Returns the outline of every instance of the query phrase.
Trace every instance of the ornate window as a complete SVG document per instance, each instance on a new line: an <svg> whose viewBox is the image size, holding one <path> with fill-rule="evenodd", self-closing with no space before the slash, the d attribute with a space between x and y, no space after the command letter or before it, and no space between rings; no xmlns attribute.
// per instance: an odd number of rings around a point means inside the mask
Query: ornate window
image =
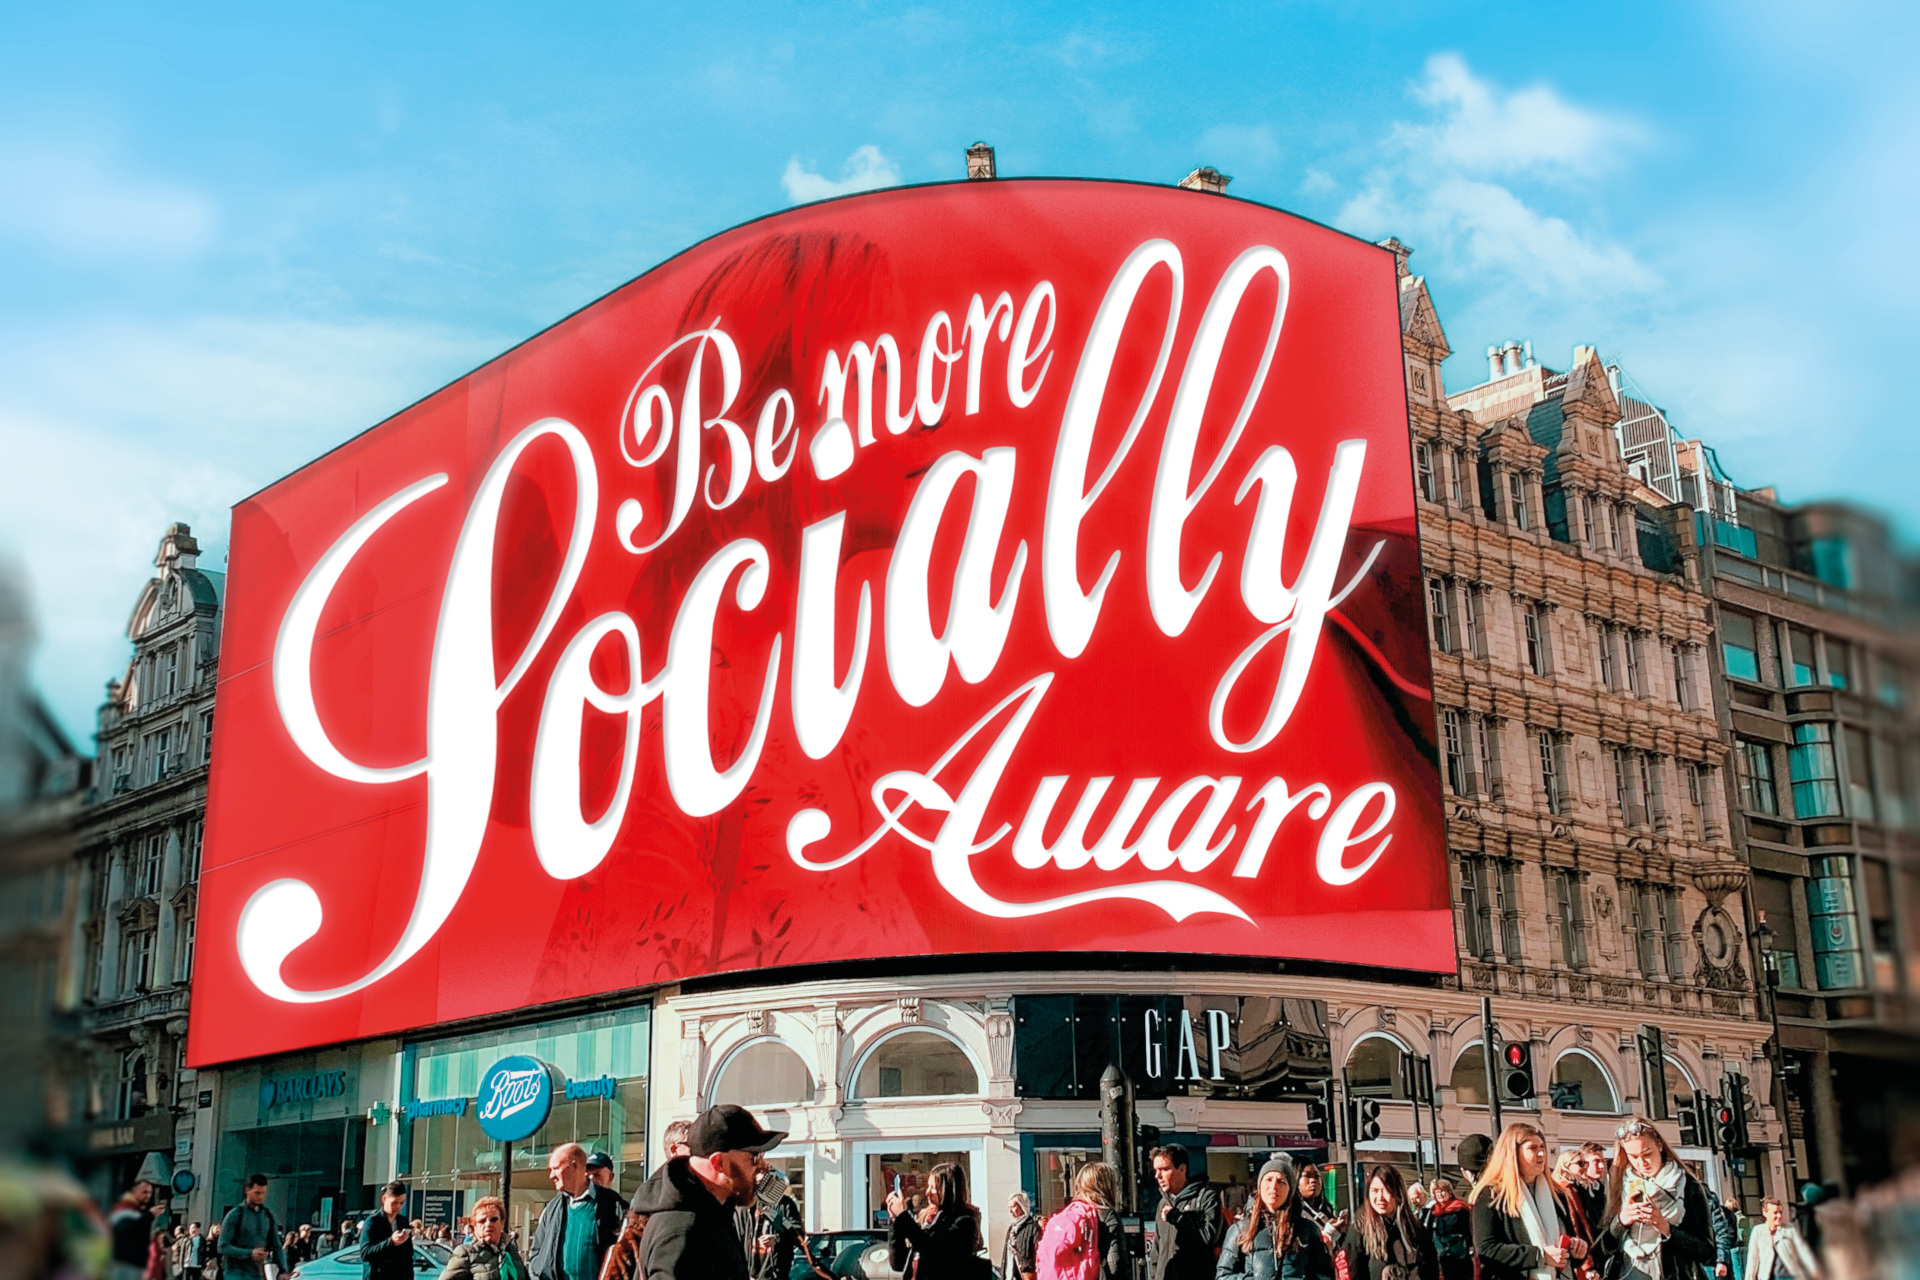
<svg viewBox="0 0 1920 1280"><path fill-rule="evenodd" d="M867 1056L856 1075L854 1096L861 1100L903 1097L973 1096L980 1092L978 1074L969 1056L957 1044L937 1032L916 1030L899 1033L885 1040Z"/></svg>
<svg viewBox="0 0 1920 1280"><path fill-rule="evenodd" d="M1615 1090L1605 1070L1597 1060L1583 1050L1569 1050L1556 1061L1550 1091L1552 1104L1556 1110L1596 1112L1614 1114L1620 1110Z"/></svg>
<svg viewBox="0 0 1920 1280"><path fill-rule="evenodd" d="M1353 1048L1346 1063L1345 1072L1349 1096L1399 1100L1408 1100L1402 1064L1403 1046L1385 1036L1376 1034L1363 1037Z"/></svg>
<svg viewBox="0 0 1920 1280"><path fill-rule="evenodd" d="M710 1105L731 1104L754 1107L813 1102L816 1093L815 1083L804 1061L791 1047L776 1040L764 1039L749 1043L735 1052L722 1067L711 1090Z"/></svg>

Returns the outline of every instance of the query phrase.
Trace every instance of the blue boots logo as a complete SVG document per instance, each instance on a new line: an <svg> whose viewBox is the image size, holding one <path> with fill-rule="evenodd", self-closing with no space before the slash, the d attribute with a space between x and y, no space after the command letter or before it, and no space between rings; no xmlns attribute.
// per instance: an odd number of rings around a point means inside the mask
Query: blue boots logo
<svg viewBox="0 0 1920 1280"><path fill-rule="evenodd" d="M516 1055L500 1059L491 1066L479 1082L477 1118L483 1132L494 1141L513 1142L528 1139L543 1126L551 1111L560 1077L556 1069L535 1057Z"/></svg>

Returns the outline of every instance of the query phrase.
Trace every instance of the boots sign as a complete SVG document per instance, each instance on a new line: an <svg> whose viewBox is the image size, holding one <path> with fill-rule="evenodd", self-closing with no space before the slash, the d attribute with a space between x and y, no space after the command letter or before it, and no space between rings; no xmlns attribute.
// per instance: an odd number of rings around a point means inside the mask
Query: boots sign
<svg viewBox="0 0 1920 1280"><path fill-rule="evenodd" d="M1178 189L1046 179L907 189L816 205L734 229L688 251L235 507L191 1041L196 1063L255 1056L700 975L853 959L1006 951L1200 952L1450 971L1453 957L1392 254L1266 207Z"/></svg>

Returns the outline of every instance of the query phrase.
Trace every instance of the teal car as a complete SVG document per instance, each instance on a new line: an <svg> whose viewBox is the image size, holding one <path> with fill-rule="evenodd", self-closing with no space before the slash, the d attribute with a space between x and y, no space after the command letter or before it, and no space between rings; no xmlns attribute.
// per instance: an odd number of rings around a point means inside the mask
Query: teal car
<svg viewBox="0 0 1920 1280"><path fill-rule="evenodd" d="M288 1273L286 1280L363 1280L367 1267L360 1257L360 1245L356 1244L302 1264ZM450 1256L450 1250L438 1243L415 1241L413 1251L413 1264L416 1275L423 1277L438 1277Z"/></svg>

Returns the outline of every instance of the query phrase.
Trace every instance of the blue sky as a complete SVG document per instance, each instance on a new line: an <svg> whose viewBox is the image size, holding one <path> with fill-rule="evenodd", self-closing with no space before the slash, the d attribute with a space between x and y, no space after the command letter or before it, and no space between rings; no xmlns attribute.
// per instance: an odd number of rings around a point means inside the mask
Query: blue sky
<svg viewBox="0 0 1920 1280"><path fill-rule="evenodd" d="M1920 530L1920 449L1908 420L1920 223L1920 18L1897 6L1739 4L1112 6L461 6L0 5L0 550L28 579L41 622L37 676L61 718L84 742L103 685L125 662L124 622L167 521L189 520L220 568L231 503L703 236L792 202L865 186L961 177L966 143L994 142L1003 172L1172 181L1202 162L1234 175L1232 191L1371 237L1399 234L1430 281L1455 350L1450 385L1480 381L1486 344L1520 337L1556 368L1581 341L1620 361L1684 431L1708 438L1739 483L1868 500Z"/></svg>

